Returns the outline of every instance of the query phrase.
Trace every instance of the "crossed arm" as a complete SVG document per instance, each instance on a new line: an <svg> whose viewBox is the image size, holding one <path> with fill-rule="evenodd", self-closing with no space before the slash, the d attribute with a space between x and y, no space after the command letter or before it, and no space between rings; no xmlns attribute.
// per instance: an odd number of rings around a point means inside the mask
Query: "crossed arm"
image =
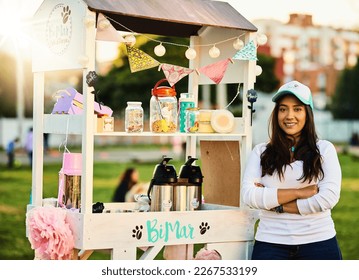
<svg viewBox="0 0 359 280"><path fill-rule="evenodd" d="M299 199L305 199L313 196L319 192L319 189L317 185L310 185L308 186L303 188L297 189L278 189L277 193L278 203L282 205L283 207L284 212L289 213L295 214L299 214L299 210L296 202L298 198ZM254 183L258 187L264 187L263 185L259 183Z"/></svg>

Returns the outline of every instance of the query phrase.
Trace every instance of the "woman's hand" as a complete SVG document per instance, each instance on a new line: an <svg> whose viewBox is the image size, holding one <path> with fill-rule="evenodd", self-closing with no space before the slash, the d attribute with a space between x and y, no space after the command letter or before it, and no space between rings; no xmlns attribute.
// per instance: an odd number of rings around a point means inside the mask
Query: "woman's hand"
<svg viewBox="0 0 359 280"><path fill-rule="evenodd" d="M313 196L319 192L319 190L318 185L310 185L308 186L303 188L297 189L297 199L305 199Z"/></svg>
<svg viewBox="0 0 359 280"><path fill-rule="evenodd" d="M277 195L278 197L278 202L279 204L283 204L287 203L291 201L294 201L298 199L305 199L313 196L318 193L319 189L317 185L310 185L303 188L297 189L278 189Z"/></svg>

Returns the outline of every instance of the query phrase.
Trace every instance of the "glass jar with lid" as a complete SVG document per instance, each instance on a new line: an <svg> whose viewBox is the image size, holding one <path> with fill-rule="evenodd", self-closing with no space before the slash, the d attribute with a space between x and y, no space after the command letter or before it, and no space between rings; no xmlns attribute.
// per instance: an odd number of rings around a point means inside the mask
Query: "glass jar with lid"
<svg viewBox="0 0 359 280"><path fill-rule="evenodd" d="M139 102L129 101L125 110L125 131L129 133L139 132L143 132L143 113L142 102Z"/></svg>
<svg viewBox="0 0 359 280"><path fill-rule="evenodd" d="M185 132L190 133L194 133L198 132L199 122L199 108L195 107L193 108L187 108L186 111L186 117L185 128Z"/></svg>
<svg viewBox="0 0 359 280"><path fill-rule="evenodd" d="M177 101L176 92L174 86L170 87L166 86L158 86L164 82L168 79L163 79L158 81L152 90L152 95L150 101L150 131L156 133L173 133L177 131L177 119L178 117L177 112L177 108L178 104Z"/></svg>

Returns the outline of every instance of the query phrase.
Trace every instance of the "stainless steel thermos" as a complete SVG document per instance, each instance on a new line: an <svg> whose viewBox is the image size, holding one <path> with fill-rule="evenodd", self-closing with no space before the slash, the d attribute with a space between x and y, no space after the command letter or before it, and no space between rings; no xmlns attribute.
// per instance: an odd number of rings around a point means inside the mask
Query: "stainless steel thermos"
<svg viewBox="0 0 359 280"><path fill-rule="evenodd" d="M178 178L178 182L174 187L174 211L188 211L199 210L201 206L202 202L202 188L203 176L201 170L199 166L192 164L198 159L189 156L185 164L181 167Z"/></svg>
<svg viewBox="0 0 359 280"><path fill-rule="evenodd" d="M177 181L177 174L174 166L167 163L173 158L171 158L164 156L161 162L155 167L148 191L148 196L150 200L150 211L173 211L173 186Z"/></svg>
<svg viewBox="0 0 359 280"><path fill-rule="evenodd" d="M181 166L180 172L178 178L174 166L167 163L172 159L164 156L163 157L162 161L156 165L148 191L148 196L150 200L150 211L189 211L198 210L201 208L202 200L202 188L203 176L200 167L192 164L198 159L189 156L185 164Z"/></svg>

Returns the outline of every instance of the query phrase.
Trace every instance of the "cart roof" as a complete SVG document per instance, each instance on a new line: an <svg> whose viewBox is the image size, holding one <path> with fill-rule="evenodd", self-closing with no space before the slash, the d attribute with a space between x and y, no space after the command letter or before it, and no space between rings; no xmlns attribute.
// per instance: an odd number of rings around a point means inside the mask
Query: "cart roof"
<svg viewBox="0 0 359 280"><path fill-rule="evenodd" d="M89 9L96 12L101 13L109 17L113 20L111 23L117 30L124 31L130 31L125 28L135 32L179 37L188 37L198 35L198 31L203 27L214 27L234 29L256 32L257 28L230 5L226 2L203 0L100 0L82 0L87 4Z"/></svg>

